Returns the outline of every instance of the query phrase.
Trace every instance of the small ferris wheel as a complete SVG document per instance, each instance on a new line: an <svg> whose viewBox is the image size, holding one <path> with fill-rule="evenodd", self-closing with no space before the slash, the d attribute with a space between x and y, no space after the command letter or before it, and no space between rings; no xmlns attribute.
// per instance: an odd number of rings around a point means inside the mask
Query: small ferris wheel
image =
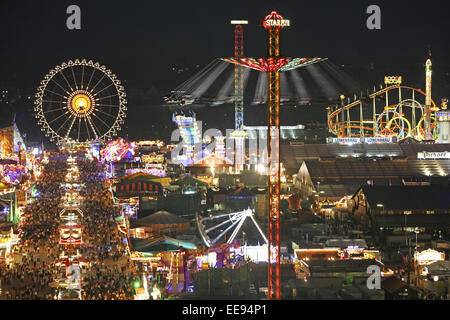
<svg viewBox="0 0 450 320"><path fill-rule="evenodd" d="M236 238L238 234L241 230L246 220L252 221L264 243L267 244L268 240L259 226L254 217L254 212L252 209L248 209L237 212L220 214L216 215L202 216L197 213L196 216L197 227L201 237L207 247L217 244L225 240L227 244L231 244ZM229 235L227 239L227 234Z"/></svg>
<svg viewBox="0 0 450 320"><path fill-rule="evenodd" d="M110 70L96 62L76 59L77 60L65 62L51 70L42 81L35 96L35 115L42 130L51 140L59 143L64 142L87 143L95 141L104 141L111 140L120 130L126 116L126 95L120 81Z"/></svg>

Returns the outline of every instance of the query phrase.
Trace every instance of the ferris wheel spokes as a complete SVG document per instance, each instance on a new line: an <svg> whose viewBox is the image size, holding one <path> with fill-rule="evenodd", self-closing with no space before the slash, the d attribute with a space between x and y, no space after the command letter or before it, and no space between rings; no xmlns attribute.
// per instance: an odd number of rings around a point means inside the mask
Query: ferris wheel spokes
<svg viewBox="0 0 450 320"><path fill-rule="evenodd" d="M226 242L229 244L233 242L238 234L247 218L249 218L253 223L266 244L268 243L267 239L257 223L253 216L253 210L248 209L238 212L221 214L213 216L202 217L197 214L196 219L198 228L201 236L203 240L208 247L214 244L218 243L219 240L225 237L226 234L234 228L234 229L230 236ZM210 235L212 235L215 230L226 225L229 224L229 226L223 230L211 241ZM205 224L211 224L213 225L207 228ZM215 224L216 221L220 223Z"/></svg>
<svg viewBox="0 0 450 320"><path fill-rule="evenodd" d="M104 66L90 61L76 59L67 63L63 63L50 71L41 82L36 95L35 106L36 117L41 128L52 141L71 140L75 142L91 142L95 139L100 140L111 139L120 130L126 116L126 104L124 88L114 74ZM78 125L76 122L78 117Z"/></svg>

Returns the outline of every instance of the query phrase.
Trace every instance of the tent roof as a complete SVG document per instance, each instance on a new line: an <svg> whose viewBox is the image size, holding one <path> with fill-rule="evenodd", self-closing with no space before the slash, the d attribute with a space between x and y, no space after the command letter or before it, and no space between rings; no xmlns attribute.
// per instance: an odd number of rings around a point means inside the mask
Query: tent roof
<svg viewBox="0 0 450 320"><path fill-rule="evenodd" d="M312 274L323 273L335 273L342 272L346 273L351 272L366 272L368 266L372 265L376 265L382 267L383 265L378 261L373 259L355 260L349 259L351 260L311 260L307 262L309 269Z"/></svg>
<svg viewBox="0 0 450 320"><path fill-rule="evenodd" d="M429 273L433 275L443 275L447 276L450 275L450 261L437 261L432 263L427 266Z"/></svg>
<svg viewBox="0 0 450 320"><path fill-rule="evenodd" d="M343 249L346 248L350 246L356 246L360 248L368 248L367 244L365 240L366 239L330 239L326 240L326 245L329 247L338 247Z"/></svg>
<svg viewBox="0 0 450 320"><path fill-rule="evenodd" d="M143 253L148 253L155 254L165 252L170 252L177 251L182 248L190 250L194 250L198 248L192 243L187 241L183 241L167 237L157 237L155 238L147 239L143 239L131 238L130 241L132 251L137 251Z"/></svg>
<svg viewBox="0 0 450 320"><path fill-rule="evenodd" d="M434 185L430 186L365 186L361 187L371 207L376 208L378 204L383 204L385 210L390 210L439 209L446 209L450 207L450 189L448 186Z"/></svg>
<svg viewBox="0 0 450 320"><path fill-rule="evenodd" d="M159 211L149 215L135 221L131 222L131 228L141 227L153 225L160 225L181 224L188 223L187 220L174 214L170 213L166 211Z"/></svg>
<svg viewBox="0 0 450 320"><path fill-rule="evenodd" d="M391 293L394 293L403 288L408 286L409 285L405 282L395 277L389 277L382 282L382 288L386 290Z"/></svg>
<svg viewBox="0 0 450 320"><path fill-rule="evenodd" d="M139 172L126 176L120 178L120 181L127 181L138 180L153 181L161 179L161 177L154 175L149 174L141 172Z"/></svg>
<svg viewBox="0 0 450 320"><path fill-rule="evenodd" d="M184 178L176 180L176 181L171 184L182 186L193 186L197 185L202 186L208 186L208 184L200 180L193 178L189 176L185 176Z"/></svg>
<svg viewBox="0 0 450 320"><path fill-rule="evenodd" d="M248 196L255 196L255 193L251 190L247 188L243 187L241 187L231 191L228 195L231 196L241 196L239 197Z"/></svg>

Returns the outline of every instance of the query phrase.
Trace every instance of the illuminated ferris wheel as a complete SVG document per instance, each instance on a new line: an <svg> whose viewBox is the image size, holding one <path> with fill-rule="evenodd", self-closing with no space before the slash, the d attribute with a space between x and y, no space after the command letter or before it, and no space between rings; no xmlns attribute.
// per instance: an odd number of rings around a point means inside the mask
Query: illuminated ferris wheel
<svg viewBox="0 0 450 320"><path fill-rule="evenodd" d="M49 72L41 82L36 94L35 107L36 116L41 129L50 140L59 143L64 142L87 143L95 141L107 141L112 139L120 130L126 116L126 95L120 81L110 70L96 62L77 59L57 66Z"/></svg>

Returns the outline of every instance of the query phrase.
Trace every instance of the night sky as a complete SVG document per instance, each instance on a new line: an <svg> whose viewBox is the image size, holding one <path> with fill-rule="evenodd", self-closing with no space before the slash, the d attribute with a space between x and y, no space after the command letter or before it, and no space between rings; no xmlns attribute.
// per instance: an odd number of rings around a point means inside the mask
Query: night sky
<svg viewBox="0 0 450 320"><path fill-rule="evenodd" d="M215 58L233 56L233 27L228 23L232 19L247 19L250 24L245 27L245 56L263 57L267 50L267 32L257 24L271 11L275 10L291 21L291 27L282 31L281 52L283 56L316 56L327 57L337 65L345 65L345 70L355 81L367 81L361 71L372 63L380 74L403 74L406 83L424 88L423 66L431 46L433 61L435 101L450 94L450 55L448 1L345 1L260 1L253 0L203 1L97 1L62 0L44 1L2 0L0 4L0 86L33 96L40 81L49 70L64 61L77 58L91 59L107 66L125 83L125 89L129 95L127 127L140 127L144 135L154 134L149 128L163 120L170 124L168 117L158 106L161 96L177 86L192 74L177 74L171 71L173 66L191 67L197 64L205 65ZM82 30L67 30L66 25L66 8L73 3L81 7ZM368 30L366 8L372 4L380 5L382 18L382 30ZM11 111L26 112L32 111L32 100L21 99L9 111L2 110L2 117ZM153 92L152 98L145 100L139 98L139 92ZM135 131L129 135L137 135L140 131Z"/></svg>

